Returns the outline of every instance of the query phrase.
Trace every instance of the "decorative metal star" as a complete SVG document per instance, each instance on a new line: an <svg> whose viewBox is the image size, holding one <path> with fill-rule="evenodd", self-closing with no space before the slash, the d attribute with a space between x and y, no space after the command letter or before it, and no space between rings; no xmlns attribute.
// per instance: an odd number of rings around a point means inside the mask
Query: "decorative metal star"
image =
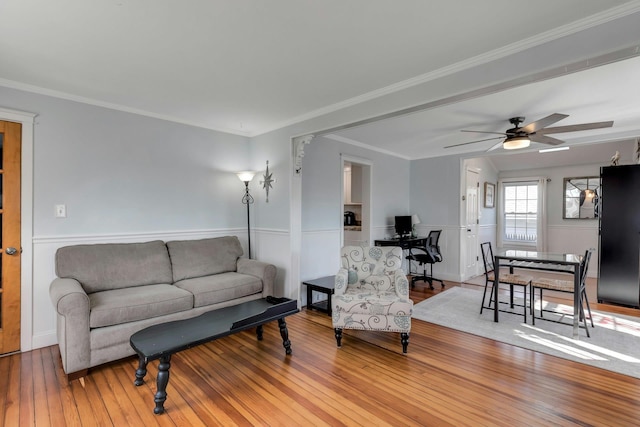
<svg viewBox="0 0 640 427"><path fill-rule="evenodd" d="M269 196L269 188L273 188L272 183L276 181L272 178L272 173L269 172L269 162L267 159L266 164L266 170L263 176L263 181L260 182L263 184L263 189L265 189L266 193L266 201L268 204L269 200L268 198Z"/></svg>

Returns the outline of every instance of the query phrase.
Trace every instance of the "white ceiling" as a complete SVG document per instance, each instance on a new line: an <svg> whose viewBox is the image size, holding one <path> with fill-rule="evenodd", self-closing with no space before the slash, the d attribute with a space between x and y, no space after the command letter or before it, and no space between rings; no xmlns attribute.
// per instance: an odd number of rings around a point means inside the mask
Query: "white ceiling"
<svg viewBox="0 0 640 427"><path fill-rule="evenodd" d="M89 2L81 0L1 0L0 11L0 85L85 102L251 137L306 119L375 100L424 81L426 76L462 70L472 58L477 65L640 11L640 1L610 0L456 0L330 0L316 1L284 0L195 0L187 2L174 0L102 0ZM503 131L510 127L507 118L526 115L528 123L555 112L571 115L558 126L592 121L615 120L614 130L561 135L570 146L640 135L640 85L636 84L640 59L632 59L467 100L455 87L446 88L450 96L462 96L458 102L333 133L335 137L411 159L458 153L483 152L492 142L444 150L445 145L479 139L473 134L461 134L460 129Z"/></svg>

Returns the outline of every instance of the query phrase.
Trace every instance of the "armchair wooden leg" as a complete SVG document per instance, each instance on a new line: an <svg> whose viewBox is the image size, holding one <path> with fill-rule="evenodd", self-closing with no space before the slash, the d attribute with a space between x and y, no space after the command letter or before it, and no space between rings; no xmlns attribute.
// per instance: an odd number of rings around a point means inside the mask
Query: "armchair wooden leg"
<svg viewBox="0 0 640 427"><path fill-rule="evenodd" d="M337 347L340 348L341 348L342 331L344 331L340 328L336 328L334 329L335 333L335 337L337 342Z"/></svg>
<svg viewBox="0 0 640 427"><path fill-rule="evenodd" d="M409 341L409 333L401 333L401 341L403 349L403 353L407 353L407 349Z"/></svg>

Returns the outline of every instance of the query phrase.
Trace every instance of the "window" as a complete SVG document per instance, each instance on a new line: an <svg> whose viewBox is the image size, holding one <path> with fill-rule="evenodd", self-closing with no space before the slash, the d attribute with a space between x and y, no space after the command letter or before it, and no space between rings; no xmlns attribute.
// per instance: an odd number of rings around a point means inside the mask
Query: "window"
<svg viewBox="0 0 640 427"><path fill-rule="evenodd" d="M538 200L539 194L537 181L528 181L526 182L505 182L503 187L504 191L503 232L503 239L504 243L512 243L537 244L538 236Z"/></svg>

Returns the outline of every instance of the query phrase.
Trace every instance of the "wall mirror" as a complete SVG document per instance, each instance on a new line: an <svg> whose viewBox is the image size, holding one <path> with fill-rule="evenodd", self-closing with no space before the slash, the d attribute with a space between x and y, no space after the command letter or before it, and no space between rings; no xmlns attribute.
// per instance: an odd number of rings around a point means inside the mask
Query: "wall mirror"
<svg viewBox="0 0 640 427"><path fill-rule="evenodd" d="M572 178L564 178L564 188L563 219L597 219L599 216L599 207L601 198L600 177L574 177Z"/></svg>

